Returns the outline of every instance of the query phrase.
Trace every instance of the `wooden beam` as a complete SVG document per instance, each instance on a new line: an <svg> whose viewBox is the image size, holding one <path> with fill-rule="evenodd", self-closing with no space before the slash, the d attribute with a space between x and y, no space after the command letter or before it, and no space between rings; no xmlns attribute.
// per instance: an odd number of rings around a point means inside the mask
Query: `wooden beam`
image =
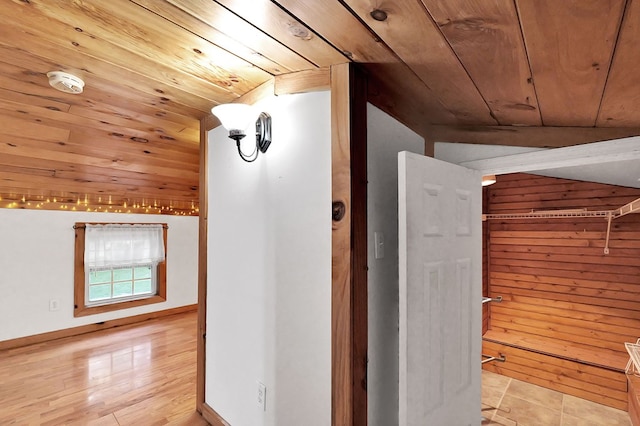
<svg viewBox="0 0 640 426"><path fill-rule="evenodd" d="M332 425L366 425L366 362L367 340L367 228L366 167L366 83L361 73L348 63L331 67L332 187L333 213L332 252Z"/></svg>
<svg viewBox="0 0 640 426"><path fill-rule="evenodd" d="M426 131L430 139L439 142L453 142L479 144L553 148L610 140L640 135L640 128L605 128L583 127L530 127L508 126L456 126L434 125L429 127Z"/></svg>
<svg viewBox="0 0 640 426"><path fill-rule="evenodd" d="M200 158L199 195L199 225L198 248L198 307L197 330L197 362L196 385L196 408L199 413L203 414L203 408L205 404L206 364L206 333L207 277L208 257L207 259L208 211L208 130L205 125L206 118L201 120L200 131Z"/></svg>
<svg viewBox="0 0 640 426"><path fill-rule="evenodd" d="M501 157L461 162L461 166L481 171L486 174L503 174L552 169L562 167L580 166L628 160L635 160L640 159L640 136L621 140L595 143L581 146L574 146L509 155Z"/></svg>
<svg viewBox="0 0 640 426"><path fill-rule="evenodd" d="M316 91L329 90L331 77L330 71L329 67L280 75L275 77L275 86L274 91L276 95L302 93Z"/></svg>

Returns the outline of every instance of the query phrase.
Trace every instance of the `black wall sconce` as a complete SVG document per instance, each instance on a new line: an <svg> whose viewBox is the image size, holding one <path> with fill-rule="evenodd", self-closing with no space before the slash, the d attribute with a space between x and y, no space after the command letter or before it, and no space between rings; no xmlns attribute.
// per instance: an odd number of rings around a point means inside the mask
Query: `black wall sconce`
<svg viewBox="0 0 640 426"><path fill-rule="evenodd" d="M233 103L231 104L223 104L212 108L212 113L219 119L221 123L229 132L229 138L235 140L240 157L247 162L252 162L257 159L259 152L265 153L271 144L271 118L269 114L261 112L255 122L255 132L256 144L253 152L248 155L243 153L240 146L240 142L246 135L245 131L251 124L255 115L251 106L246 104Z"/></svg>

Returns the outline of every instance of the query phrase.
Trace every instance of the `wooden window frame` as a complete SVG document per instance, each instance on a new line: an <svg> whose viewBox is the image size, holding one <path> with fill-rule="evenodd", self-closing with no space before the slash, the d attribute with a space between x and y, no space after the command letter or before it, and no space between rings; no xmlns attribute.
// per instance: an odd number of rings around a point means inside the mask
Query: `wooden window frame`
<svg viewBox="0 0 640 426"><path fill-rule="evenodd" d="M87 306L85 301L86 279L84 260L85 242L85 231L87 223L79 222L74 224L75 234L74 277L74 317L80 317L125 309L152 304L166 302L167 298L166 293L167 235L167 231L168 227L166 223L162 223L163 229L163 239L165 247L165 261L158 263L156 268L157 274L156 290L157 294L153 296L134 300L129 300L101 305L95 306Z"/></svg>

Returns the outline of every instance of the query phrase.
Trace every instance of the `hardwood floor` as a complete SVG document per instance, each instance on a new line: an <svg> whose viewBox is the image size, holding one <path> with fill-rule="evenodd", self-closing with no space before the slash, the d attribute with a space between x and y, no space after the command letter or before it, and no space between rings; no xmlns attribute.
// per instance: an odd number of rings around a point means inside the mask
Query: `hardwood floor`
<svg viewBox="0 0 640 426"><path fill-rule="evenodd" d="M196 313L186 313L148 321L142 323L19 348L0 351L0 425L98 425L103 426L146 425L204 425L208 424L195 412L196 370Z"/></svg>

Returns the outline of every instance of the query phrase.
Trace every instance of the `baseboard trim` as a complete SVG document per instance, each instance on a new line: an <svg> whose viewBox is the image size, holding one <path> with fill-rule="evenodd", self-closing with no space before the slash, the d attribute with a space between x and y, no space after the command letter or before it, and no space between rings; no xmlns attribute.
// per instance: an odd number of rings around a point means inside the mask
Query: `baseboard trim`
<svg viewBox="0 0 640 426"><path fill-rule="evenodd" d="M229 426L231 425L227 422L207 404L203 402L202 409L202 417L213 426Z"/></svg>
<svg viewBox="0 0 640 426"><path fill-rule="evenodd" d="M185 306L158 311L122 318L60 330L33 335L2 341L0 341L0 350L11 349L49 341L88 333L101 330L137 323L149 320L168 316L183 313L197 311L198 305L194 304Z"/></svg>

